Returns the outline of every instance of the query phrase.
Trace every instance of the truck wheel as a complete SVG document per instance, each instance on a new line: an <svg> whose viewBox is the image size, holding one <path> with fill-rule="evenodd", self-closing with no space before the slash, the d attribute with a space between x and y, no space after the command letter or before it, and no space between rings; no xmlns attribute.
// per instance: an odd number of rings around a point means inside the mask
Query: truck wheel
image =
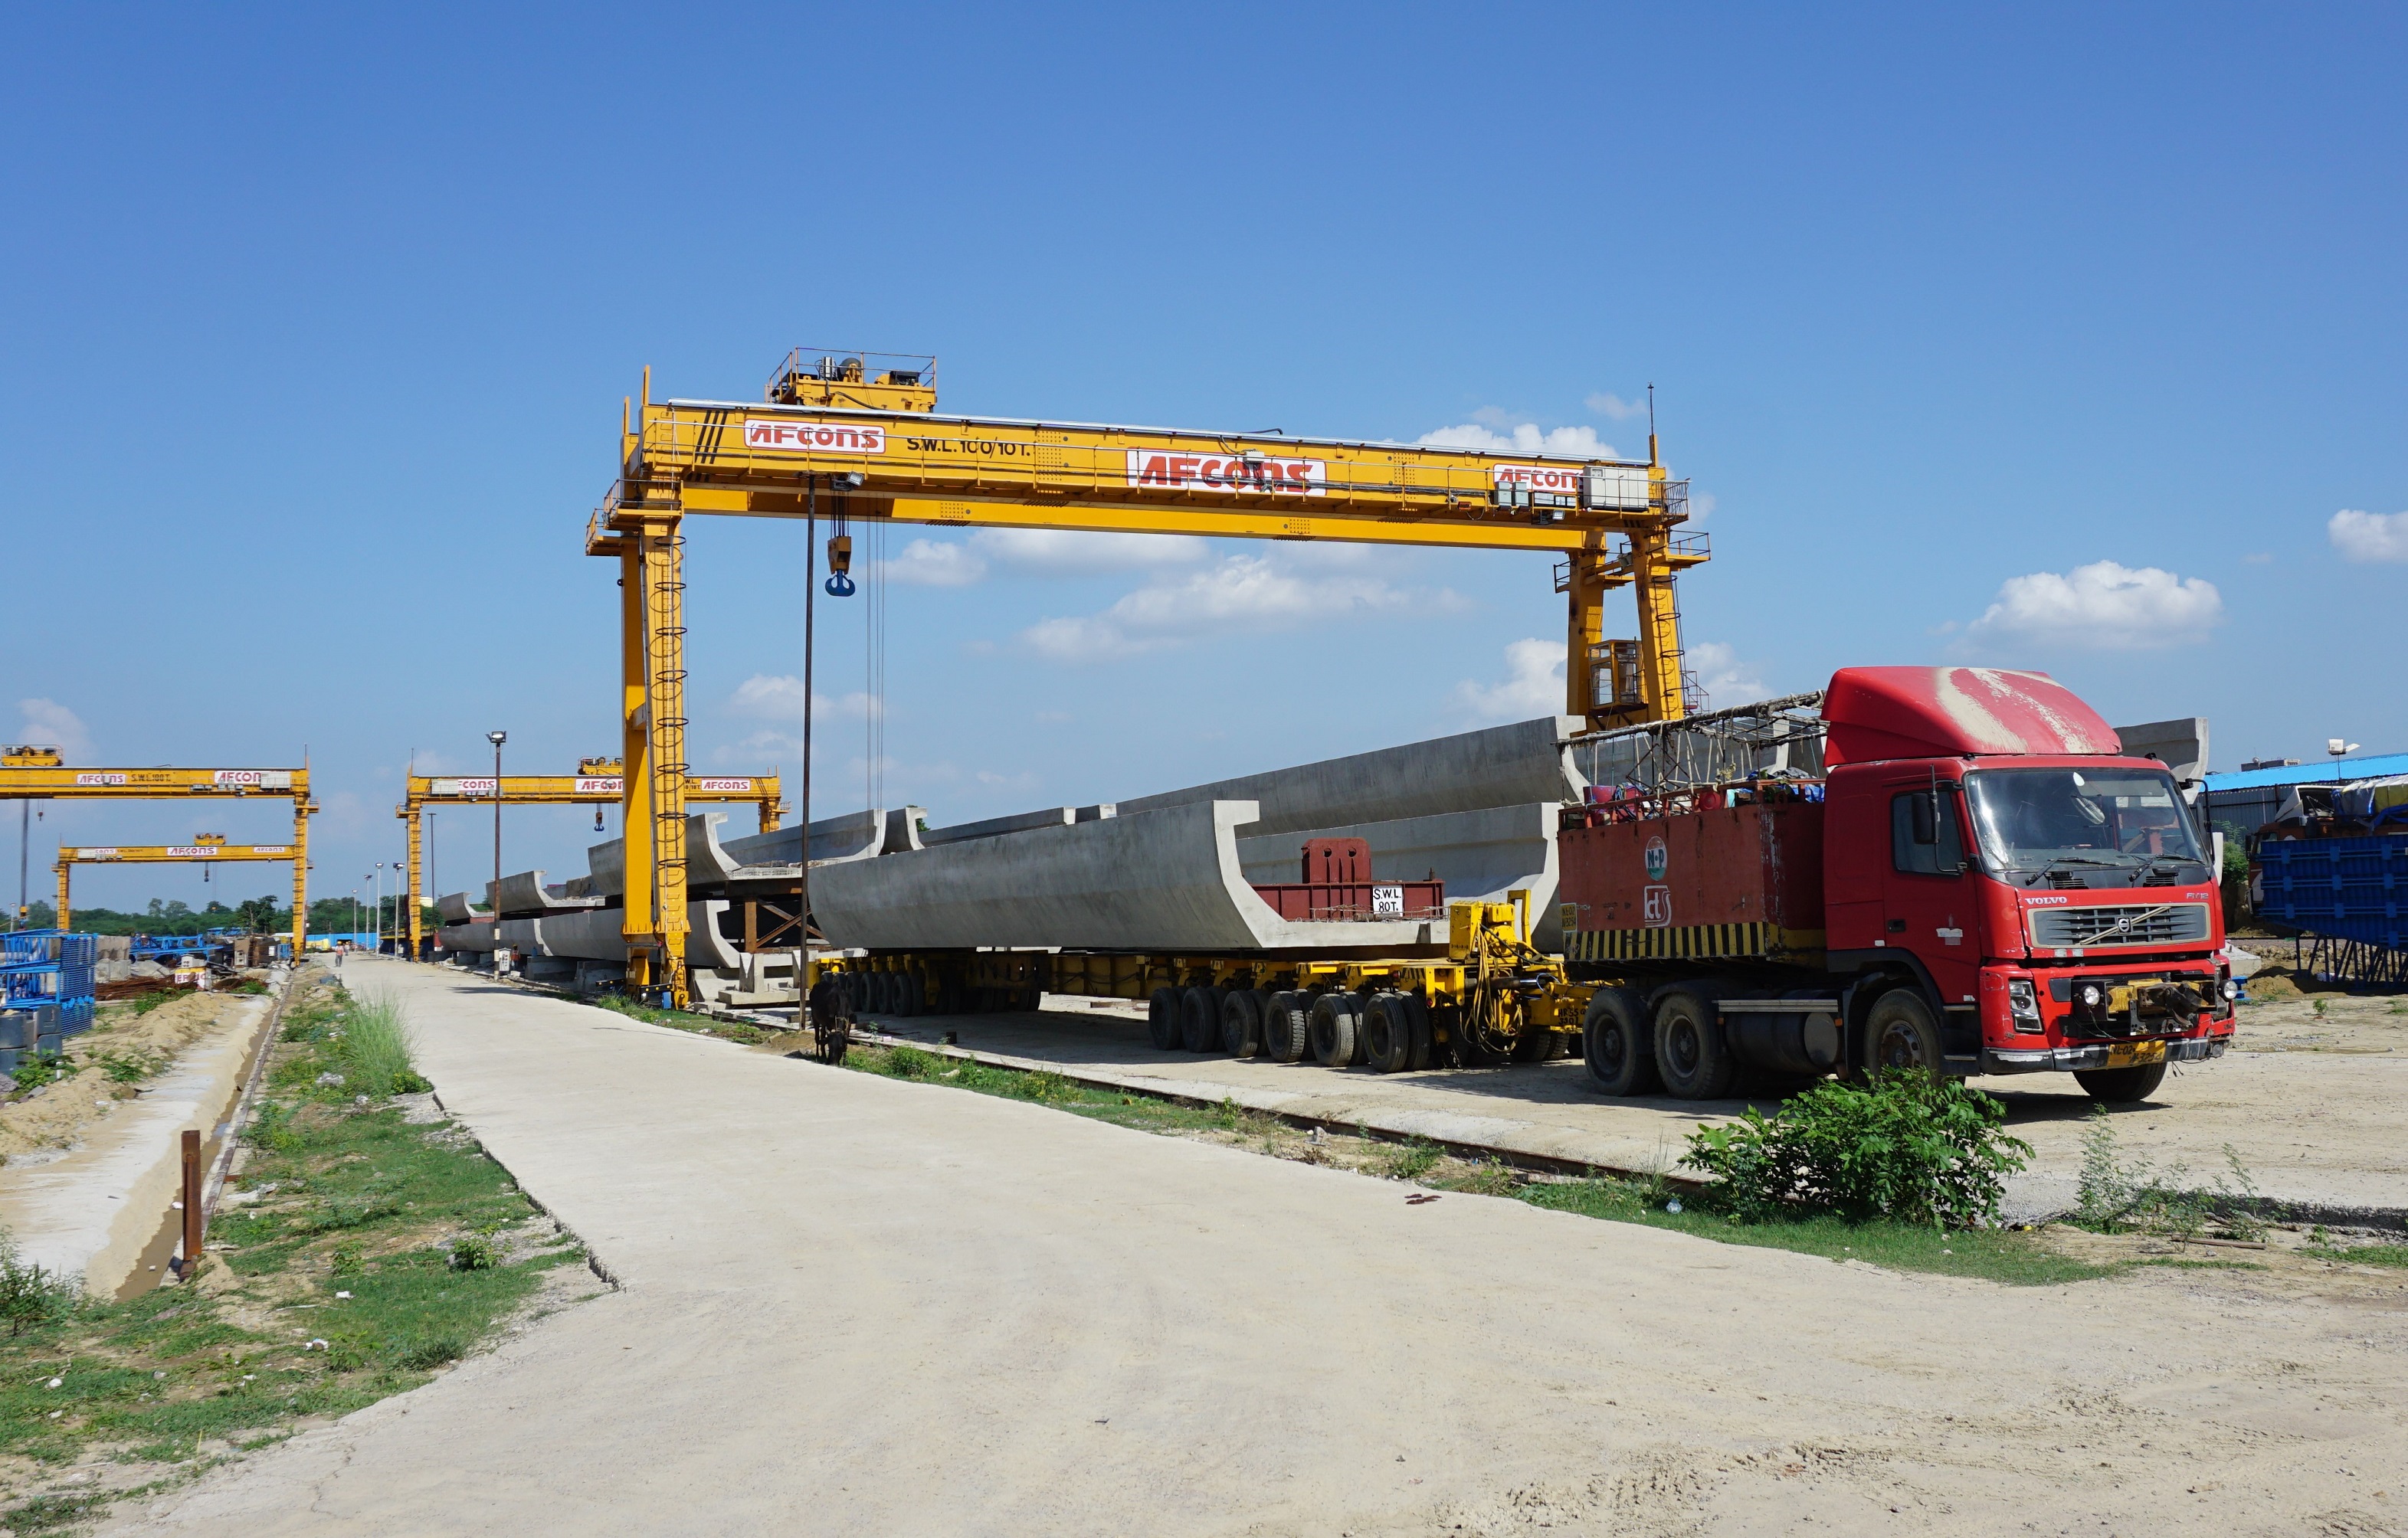
<svg viewBox="0 0 2408 1538"><path fill-rule="evenodd" d="M1257 1055L1261 1043L1263 1004L1266 995L1258 990L1231 990L1223 1002L1220 1024L1222 1050L1234 1058L1250 1059Z"/></svg>
<svg viewBox="0 0 2408 1538"><path fill-rule="evenodd" d="M1182 1044L1182 994L1179 989L1165 987L1154 990L1149 1003L1148 1031L1151 1043L1156 1049L1166 1051L1178 1049Z"/></svg>
<svg viewBox="0 0 2408 1538"><path fill-rule="evenodd" d="M898 974L898 1013L910 1018L930 1013L924 979L916 973Z"/></svg>
<svg viewBox="0 0 2408 1538"><path fill-rule="evenodd" d="M1713 998L1702 990L1680 986L1665 992L1655 1008L1653 1060L1668 1091L1678 1099L1698 1100L1719 1098L1728 1092L1736 1079L1739 1065L1723 1036Z"/></svg>
<svg viewBox="0 0 2408 1538"><path fill-rule="evenodd" d="M2161 1062L2114 1069L2076 1071L2073 1075L2078 1085L2093 1099L2109 1104L2130 1104L2143 1100L2157 1089L2165 1076L2166 1065Z"/></svg>
<svg viewBox="0 0 2408 1538"><path fill-rule="evenodd" d="M1593 993L1584 1015L1583 1033L1583 1061L1593 1082L1607 1095L1632 1096L1654 1093L1661 1088L1652 1054L1652 1032L1647 1026L1643 999L1632 990L1609 987Z"/></svg>
<svg viewBox="0 0 2408 1538"><path fill-rule="evenodd" d="M1292 1063L1300 1061L1310 1049L1308 1014L1298 1004L1298 995L1293 991L1279 990L1269 993L1263 1009L1263 1053L1276 1062Z"/></svg>
<svg viewBox="0 0 2408 1538"><path fill-rule="evenodd" d="M1347 993L1330 990L1318 996L1312 1005L1310 1029L1312 1056L1325 1066L1341 1068L1352 1065L1356 1059L1358 1024L1356 1001Z"/></svg>
<svg viewBox="0 0 2408 1538"><path fill-rule="evenodd" d="M1433 1067L1437 1055L1431 1013L1425 999L1417 993L1405 995L1405 1003L1412 1024L1414 1042L1412 1068L1416 1072Z"/></svg>
<svg viewBox="0 0 2408 1538"><path fill-rule="evenodd" d="M1533 1026L1526 1029L1515 1039L1512 1054L1513 1061L1527 1062L1555 1061L1566 1055L1565 1034L1553 1029Z"/></svg>
<svg viewBox="0 0 2408 1538"><path fill-rule="evenodd" d="M1365 1061L1375 1072L1385 1074L1406 1071L1412 1066L1416 1036L1410 1009L1402 994L1385 991L1370 994L1359 1023Z"/></svg>
<svg viewBox="0 0 2408 1538"><path fill-rule="evenodd" d="M1195 987L1187 990L1182 999L1182 1045L1189 1053L1203 1054L1217 1051L1221 1041L1221 1011L1226 991L1217 987Z"/></svg>
<svg viewBox="0 0 2408 1538"><path fill-rule="evenodd" d="M1918 1071L1936 1075L1942 1072L1942 1057L1938 1027L1929 1007L1914 989L1900 986L1882 994L1873 1004L1868 1015L1865 1063L1870 1080L1877 1081L1882 1073L1890 1070Z"/></svg>

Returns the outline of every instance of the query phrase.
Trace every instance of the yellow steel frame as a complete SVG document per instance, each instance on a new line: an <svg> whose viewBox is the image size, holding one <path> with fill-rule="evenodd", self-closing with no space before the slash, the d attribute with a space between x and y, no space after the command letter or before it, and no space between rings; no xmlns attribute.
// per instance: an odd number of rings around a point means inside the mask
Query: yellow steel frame
<svg viewBox="0 0 2408 1538"><path fill-rule="evenodd" d="M497 798L494 777L408 776L404 803L394 813L406 823L407 837L407 903L409 918L409 956L418 957L423 937L423 816L426 806L447 805L493 805ZM621 759L584 759L575 776L502 776L498 782L498 799L505 804L562 805L573 804L624 805L626 777ZM683 789L684 801L756 804L761 832L774 831L785 811L780 776L773 775L696 778ZM627 866L631 884L635 876L634 861Z"/></svg>
<svg viewBox="0 0 2408 1538"><path fill-rule="evenodd" d="M301 858L293 846L230 845L221 835L200 835L189 846L60 847L53 869L57 878L56 894L57 926L62 930L71 929L71 870L78 863L209 863L294 862Z"/></svg>
<svg viewBox="0 0 2408 1538"><path fill-rule="evenodd" d="M687 514L798 518L811 512L860 521L1355 542L1553 552L1569 557L1567 709L1595 727L1680 718L1686 712L1672 578L1707 557L1702 541L1675 539L1686 513L1685 486L1667 478L1652 434L1646 463L1324 439L937 415L932 377L894 372L873 379L855 365L833 379L802 371L792 357L762 405L652 400L647 368L642 397L623 414L620 478L587 527L587 553L618 558L623 590L623 707L627 762L626 828L653 828L649 849L630 848L626 916L631 983L683 992L683 635L681 521ZM1640 610L1641 699L1618 702L1597 689L1604 593L1631 586ZM648 856L653 889L638 876Z"/></svg>
<svg viewBox="0 0 2408 1538"><path fill-rule="evenodd" d="M308 769L170 768L113 769L64 767L54 751L12 748L0 755L0 799L126 800L238 799L258 796L291 799L294 805L294 925L291 943L296 964L304 950L307 928L308 818L319 808L310 801Z"/></svg>

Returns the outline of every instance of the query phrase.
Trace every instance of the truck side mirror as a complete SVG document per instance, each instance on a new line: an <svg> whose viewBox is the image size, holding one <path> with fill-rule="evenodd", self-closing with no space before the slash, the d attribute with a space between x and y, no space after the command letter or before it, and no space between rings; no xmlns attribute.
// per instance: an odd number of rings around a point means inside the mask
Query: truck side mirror
<svg viewBox="0 0 2408 1538"><path fill-rule="evenodd" d="M1938 813L1935 794L1928 790L1914 793L1910 803L1912 841L1917 845L1936 845L1938 841Z"/></svg>

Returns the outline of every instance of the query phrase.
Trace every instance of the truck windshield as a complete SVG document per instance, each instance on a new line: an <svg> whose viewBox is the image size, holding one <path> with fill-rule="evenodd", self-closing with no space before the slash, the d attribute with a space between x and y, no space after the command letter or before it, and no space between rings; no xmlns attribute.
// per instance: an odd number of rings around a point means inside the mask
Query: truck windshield
<svg viewBox="0 0 2408 1538"><path fill-rule="evenodd" d="M2204 880L2206 865L2186 808L2170 773L2121 768L2097 771L2032 768L1977 770L1967 775L1965 785L1984 863L1993 874L2031 884L2039 876L2083 886L2136 885Z"/></svg>

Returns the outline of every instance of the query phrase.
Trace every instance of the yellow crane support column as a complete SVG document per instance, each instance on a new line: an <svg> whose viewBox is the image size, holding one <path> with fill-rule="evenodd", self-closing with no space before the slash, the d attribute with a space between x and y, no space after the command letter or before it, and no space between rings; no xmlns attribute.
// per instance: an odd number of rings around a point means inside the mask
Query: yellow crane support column
<svg viewBox="0 0 2408 1538"><path fill-rule="evenodd" d="M296 785L294 799L294 830L293 841L294 910L292 935L292 962L297 970L305 954L308 916L308 816L317 808L310 803L305 781Z"/></svg>
<svg viewBox="0 0 2408 1538"><path fill-rule="evenodd" d="M1629 535L1628 567L1639 611L1638 650L1642 690L1649 711L1641 719L1679 720L1687 714L1670 532L1659 528L1635 531Z"/></svg>
<svg viewBox="0 0 2408 1538"><path fill-rule="evenodd" d="M623 672L623 864L624 870L623 933L627 947L626 983L639 991L654 984L652 942L656 930L656 905L652 852L652 783L644 632L644 567L638 538L630 533L617 540L621 556Z"/></svg>
<svg viewBox="0 0 2408 1538"><path fill-rule="evenodd" d="M418 960L422 952L422 816L414 807L405 815L406 833L406 900L408 911L408 960Z"/></svg>
<svg viewBox="0 0 2408 1538"><path fill-rule="evenodd" d="M57 878L55 926L62 932L71 931L70 884L71 862L62 859L53 866Z"/></svg>
<svg viewBox="0 0 2408 1538"><path fill-rule="evenodd" d="M654 516L643 519L638 539L641 582L644 699L647 764L640 777L630 764L629 782L641 778L649 783L651 836L654 883L652 945L659 969L651 986L668 990L672 1007L683 1007L689 998L684 961L688 924L685 778L687 773L684 708L682 537L678 518ZM629 834L645 825L630 821Z"/></svg>

